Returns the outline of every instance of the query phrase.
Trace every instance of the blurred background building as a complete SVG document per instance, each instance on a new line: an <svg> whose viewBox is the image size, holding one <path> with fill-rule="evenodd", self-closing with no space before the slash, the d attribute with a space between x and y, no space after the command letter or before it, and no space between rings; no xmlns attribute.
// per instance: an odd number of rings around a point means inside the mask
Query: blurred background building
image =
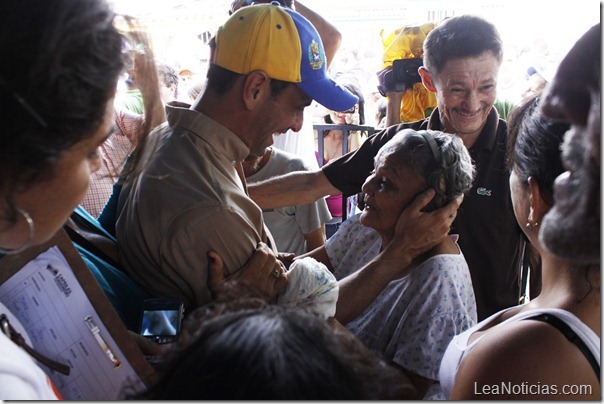
<svg viewBox="0 0 604 404"><path fill-rule="evenodd" d="M495 24L501 33L505 46L505 60L499 79L499 97L518 102L531 69L553 74L561 57L588 28L601 20L601 2L596 0L577 0L552 3L546 0L319 0L302 0L306 6L320 13L337 27L343 35L342 45L331 67L331 75L352 71L358 73L367 93L376 92L377 80L374 73L380 69L382 52L380 31L389 32L402 26L442 21L446 17L469 13L482 16ZM163 61L173 66L190 79L200 79L204 77L209 55L208 41L218 27L228 16L231 0L110 0L117 12L134 16L146 25L151 35L156 56Z"/></svg>

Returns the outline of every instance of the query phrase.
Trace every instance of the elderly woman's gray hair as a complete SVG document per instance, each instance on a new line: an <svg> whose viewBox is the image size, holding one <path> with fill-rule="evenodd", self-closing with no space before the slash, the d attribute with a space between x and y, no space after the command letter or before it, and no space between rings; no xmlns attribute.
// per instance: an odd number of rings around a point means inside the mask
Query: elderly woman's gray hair
<svg viewBox="0 0 604 404"><path fill-rule="evenodd" d="M436 196L426 210L432 210L442 206L454 198L467 192L472 186L475 174L475 169L468 151L459 137L438 131L405 129L398 133L379 150L376 159L383 157L394 157L402 163L416 170L417 174L423 177L427 187L435 188Z"/></svg>

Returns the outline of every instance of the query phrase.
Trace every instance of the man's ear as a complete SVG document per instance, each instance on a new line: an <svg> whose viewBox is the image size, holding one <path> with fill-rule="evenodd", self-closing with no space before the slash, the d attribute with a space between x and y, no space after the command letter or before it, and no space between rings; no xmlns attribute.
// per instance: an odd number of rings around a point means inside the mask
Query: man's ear
<svg viewBox="0 0 604 404"><path fill-rule="evenodd" d="M422 80L422 82L426 89L431 92L436 92L436 88L435 88L431 74L424 66L421 66L418 71Z"/></svg>
<svg viewBox="0 0 604 404"><path fill-rule="evenodd" d="M248 110L254 109L260 102L264 102L265 98L270 95L270 79L264 71L258 70L249 73L246 77L243 86L243 103Z"/></svg>

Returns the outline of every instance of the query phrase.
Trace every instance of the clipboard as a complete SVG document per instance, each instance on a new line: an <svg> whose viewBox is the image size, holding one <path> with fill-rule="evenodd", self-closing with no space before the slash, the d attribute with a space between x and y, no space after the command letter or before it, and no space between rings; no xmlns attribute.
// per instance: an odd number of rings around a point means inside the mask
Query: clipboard
<svg viewBox="0 0 604 404"><path fill-rule="evenodd" d="M94 400L117 399L123 387L134 392L157 381L157 375L132 337L66 233L62 228L50 241L38 246L33 246L20 254L3 256L0 260L0 300L21 323L29 335L38 334L38 341L51 339L47 332L57 341L72 345L58 349L62 352L45 352L36 345L36 340L32 337L33 347L53 359L69 363L72 368L71 375L67 376L50 371L41 365L65 399ZM61 269L66 278L71 280L71 284L65 286L77 301L69 301L67 307L58 299L51 297L62 284L59 271L50 274L41 270L30 270L41 257L51 256L60 258L61 254L67 264ZM51 321L66 321L74 308L88 308L90 315L70 321L66 327L53 324L46 329ZM118 370L104 378L100 373L115 353L114 361L111 365ZM65 317L52 319L54 308ZM86 361L94 359L101 365L96 367ZM121 388L116 388L120 377L124 377ZM44 314L35 314L36 304ZM35 321L28 319L27 315L35 316ZM86 363L81 369L76 369L77 365Z"/></svg>

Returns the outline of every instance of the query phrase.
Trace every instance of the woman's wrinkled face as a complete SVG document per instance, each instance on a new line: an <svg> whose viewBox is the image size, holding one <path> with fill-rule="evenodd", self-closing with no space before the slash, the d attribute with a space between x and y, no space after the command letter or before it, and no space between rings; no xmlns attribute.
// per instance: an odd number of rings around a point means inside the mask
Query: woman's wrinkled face
<svg viewBox="0 0 604 404"><path fill-rule="evenodd" d="M360 217L361 223L378 231L386 243L390 241L394 234L395 226L401 213L426 186L423 178L409 165L403 163L392 155L385 155L381 154L376 158L375 169L363 184L362 190L365 194L365 208Z"/></svg>
<svg viewBox="0 0 604 404"><path fill-rule="evenodd" d="M101 164L101 158L99 154L99 147L108 137L114 128L114 117L113 98L107 104L105 118L103 122L93 135L75 144L64 152L55 165L51 177L34 184L23 192L16 194L14 201L15 206L27 212L33 220L35 228L34 240L31 244L37 245L45 242L53 236L64 224L72 212L82 200L88 191L90 175L99 169ZM23 217L19 217L16 225L1 234L0 241L0 246L7 248L19 248L28 240L28 227Z"/></svg>

